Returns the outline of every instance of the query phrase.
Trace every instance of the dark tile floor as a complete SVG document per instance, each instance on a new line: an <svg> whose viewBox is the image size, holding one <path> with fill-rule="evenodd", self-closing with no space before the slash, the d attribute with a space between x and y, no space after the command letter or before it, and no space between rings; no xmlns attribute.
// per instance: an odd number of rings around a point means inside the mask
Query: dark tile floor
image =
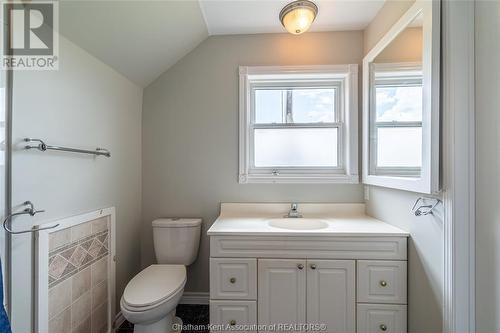
<svg viewBox="0 0 500 333"><path fill-rule="evenodd" d="M176 311L176 315L181 318L183 322L183 326L188 329L181 332L185 333L208 333L209 313L209 305L190 305L182 304L177 307ZM126 321L120 327L115 333L129 333L133 332L133 325Z"/></svg>

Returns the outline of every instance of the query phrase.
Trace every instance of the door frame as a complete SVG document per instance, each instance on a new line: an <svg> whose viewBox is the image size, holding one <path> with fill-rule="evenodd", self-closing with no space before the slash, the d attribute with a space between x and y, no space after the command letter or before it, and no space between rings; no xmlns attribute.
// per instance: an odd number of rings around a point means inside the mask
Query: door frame
<svg viewBox="0 0 500 333"><path fill-rule="evenodd" d="M4 69L5 77L5 144L4 142L5 150L4 154L5 162L5 167L4 174L5 182L3 191L5 200L4 205L4 218L12 213L12 129L12 125L13 73L13 69ZM4 241L2 261L4 296L3 302L6 307L6 311L9 317L11 316L12 293L10 280L11 278L11 234L2 229ZM10 44L11 35L9 32L4 39L3 49L7 48L11 53L11 49L6 47ZM3 23L9 28L11 18L8 14L7 21ZM10 219L7 224L11 227Z"/></svg>
<svg viewBox="0 0 500 333"><path fill-rule="evenodd" d="M474 33L474 1L442 1L442 36L443 64L442 68L443 146L443 188L443 199L445 207L444 222L444 260L443 333L475 333L475 110Z"/></svg>

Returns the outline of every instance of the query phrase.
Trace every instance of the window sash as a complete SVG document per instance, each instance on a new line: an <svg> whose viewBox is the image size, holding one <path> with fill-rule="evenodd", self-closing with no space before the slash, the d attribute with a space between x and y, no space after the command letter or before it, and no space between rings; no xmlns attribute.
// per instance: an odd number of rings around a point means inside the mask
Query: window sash
<svg viewBox="0 0 500 333"><path fill-rule="evenodd" d="M250 124L247 125L249 130L249 172L253 174L303 174L316 173L321 174L328 173L341 174L345 173L344 166L344 126L343 121L345 116L344 101L344 85L342 80L323 79L306 79L304 80L274 80L252 81L250 85ZM255 129L284 129L286 128L337 128L337 166L327 167L317 167L313 166L303 167L290 166L260 167L255 166ZM306 88L313 89L329 88L334 89L335 93L334 118L335 122L288 123L256 123L255 94L255 90L283 90L306 89Z"/></svg>
<svg viewBox="0 0 500 333"><path fill-rule="evenodd" d="M370 162L371 166L372 174L377 175L395 175L405 177L415 177L420 175L421 171L421 167L381 167L377 165L378 158L377 157L378 151L377 147L378 141L378 128L403 128L407 127L418 128L422 128L422 121L412 121L414 122L406 121L402 122L394 121L392 122L372 122L372 137L370 140L371 149L370 147Z"/></svg>
<svg viewBox="0 0 500 333"><path fill-rule="evenodd" d="M377 88L402 87L423 87L423 75L420 64L406 66L402 66L398 69L392 65L382 65L374 66L372 63L370 76L373 83L373 89L371 89L370 99L369 126L371 134L369 140L369 171L371 175L395 176L408 177L419 177L421 174L421 167L381 167L377 165L378 157L377 159L378 151L377 147L378 141L378 128L387 128L422 127L422 121L377 121L376 108L376 96ZM377 68L377 73L374 72Z"/></svg>
<svg viewBox="0 0 500 333"><path fill-rule="evenodd" d="M344 122L344 117L343 113L344 107L344 84L342 80L327 80L323 79L319 80L314 80L308 79L306 80L291 80L255 81L251 82L250 87L250 107L251 115L250 119L252 125L256 124L255 95L255 90L281 90L314 89L329 88L335 90L334 107L334 122ZM309 124L321 124L321 122L313 122ZM292 107L292 114L293 112L293 105Z"/></svg>
<svg viewBox="0 0 500 333"><path fill-rule="evenodd" d="M286 174L299 173L306 174L311 172L324 173L333 173L340 174L345 173L343 155L344 157L344 150L342 142L344 124L340 123L294 124L287 123L289 124L251 124L249 127L249 137L250 141L249 150L249 170L251 173L264 174L273 174L277 172L281 174ZM259 167L255 166L255 129L287 129L289 128L310 128L308 129L332 128L337 129L337 166L325 167L310 166L306 167L290 166Z"/></svg>

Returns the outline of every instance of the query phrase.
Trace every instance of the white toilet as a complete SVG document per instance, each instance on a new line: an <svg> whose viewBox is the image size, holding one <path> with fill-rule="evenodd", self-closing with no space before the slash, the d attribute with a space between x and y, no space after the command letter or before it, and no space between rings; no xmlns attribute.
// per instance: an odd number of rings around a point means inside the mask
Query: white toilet
<svg viewBox="0 0 500 333"><path fill-rule="evenodd" d="M201 219L164 219L152 221L155 254L158 264L147 267L134 277L127 285L120 302L121 311L125 318L135 325L134 333L166 333L177 332L171 326L176 322L181 323L180 319L175 317L175 309L182 295L186 281L186 266L191 264L196 260L199 246L201 223Z"/></svg>

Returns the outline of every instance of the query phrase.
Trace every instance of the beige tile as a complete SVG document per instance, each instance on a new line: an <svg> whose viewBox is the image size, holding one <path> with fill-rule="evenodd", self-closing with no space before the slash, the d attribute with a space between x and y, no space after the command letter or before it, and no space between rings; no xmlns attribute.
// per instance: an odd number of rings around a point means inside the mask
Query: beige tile
<svg viewBox="0 0 500 333"><path fill-rule="evenodd" d="M90 266L74 275L71 279L72 281L72 301L74 301L86 292L90 291L91 285L91 271Z"/></svg>
<svg viewBox="0 0 500 333"><path fill-rule="evenodd" d="M67 228L62 230L55 232L49 234L49 251L51 251L59 247L69 244L71 241L71 228Z"/></svg>
<svg viewBox="0 0 500 333"><path fill-rule="evenodd" d="M90 333L91 331L91 317L88 317L79 325L70 332L72 333Z"/></svg>
<svg viewBox="0 0 500 333"><path fill-rule="evenodd" d="M66 308L71 305L71 279L68 279L60 283L49 289L48 303L49 309L49 319L61 313Z"/></svg>
<svg viewBox="0 0 500 333"><path fill-rule="evenodd" d="M105 280L100 283L92 288L92 296L91 307L93 310L95 309L104 302L105 302L107 298L108 284L108 280Z"/></svg>
<svg viewBox="0 0 500 333"><path fill-rule="evenodd" d="M53 318L49 321L49 332L52 333L67 333L71 331L71 312L70 308L67 308L67 309L57 316Z"/></svg>
<svg viewBox="0 0 500 333"><path fill-rule="evenodd" d="M83 223L72 227L71 230L71 241L73 242L75 241L91 235L92 229L92 223L90 222L86 222L88 223Z"/></svg>
<svg viewBox="0 0 500 333"><path fill-rule="evenodd" d="M84 294L73 303L71 307L71 325L74 329L83 322L87 318L91 315L90 304L90 291Z"/></svg>
<svg viewBox="0 0 500 333"><path fill-rule="evenodd" d="M92 313L91 322L92 328L91 332L94 333L98 333L103 332L103 328L107 328L108 313L107 308L107 302L106 302L100 306L93 311Z"/></svg>
<svg viewBox="0 0 500 333"><path fill-rule="evenodd" d="M107 229L108 229L108 217L103 217L90 222L92 225L92 234L103 231Z"/></svg>
<svg viewBox="0 0 500 333"><path fill-rule="evenodd" d="M48 269L48 274L55 279L59 279L65 271L69 264L67 260L62 256L58 254L54 256L50 262Z"/></svg>
<svg viewBox="0 0 500 333"><path fill-rule="evenodd" d="M103 258L96 262L91 265L91 276L92 286L95 286L106 279L107 279L108 257L108 256L103 257Z"/></svg>

